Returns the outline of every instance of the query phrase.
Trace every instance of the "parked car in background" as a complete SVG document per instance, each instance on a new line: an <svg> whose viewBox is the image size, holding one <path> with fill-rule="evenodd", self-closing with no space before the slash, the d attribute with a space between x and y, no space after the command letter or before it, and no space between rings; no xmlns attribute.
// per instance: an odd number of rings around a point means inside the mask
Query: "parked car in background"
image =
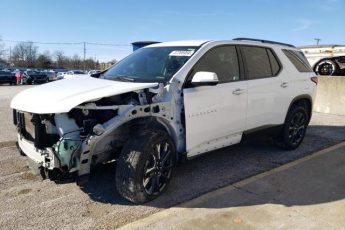
<svg viewBox="0 0 345 230"><path fill-rule="evenodd" d="M89 72L88 70L88 75L92 76L90 75L95 74L102 72L100 71L102 70L90 70Z"/></svg>
<svg viewBox="0 0 345 230"><path fill-rule="evenodd" d="M42 72L31 70L26 70L28 71L24 71L24 72L21 79L21 83L24 84L31 84L44 83L49 82L49 80L47 74Z"/></svg>
<svg viewBox="0 0 345 230"><path fill-rule="evenodd" d="M56 75L57 76L57 80L60 80L64 78L64 75L68 72L57 72Z"/></svg>
<svg viewBox="0 0 345 230"><path fill-rule="evenodd" d="M3 84L7 83L11 85L15 85L17 83L16 81L16 77L14 73L9 71L0 70L0 84Z"/></svg>
<svg viewBox="0 0 345 230"><path fill-rule="evenodd" d="M49 81L53 81L57 80L57 73L56 75L55 71L51 70L44 70L46 71L42 71L47 75Z"/></svg>
<svg viewBox="0 0 345 230"><path fill-rule="evenodd" d="M66 79L68 79L78 76L86 75L87 76L89 75L84 72L85 71L78 70L70 70L72 71L68 71L66 74L65 73L63 78Z"/></svg>
<svg viewBox="0 0 345 230"><path fill-rule="evenodd" d="M345 76L345 45L313 45L309 46L300 47L300 48L306 57L313 69L315 73L319 75L340 76Z"/></svg>

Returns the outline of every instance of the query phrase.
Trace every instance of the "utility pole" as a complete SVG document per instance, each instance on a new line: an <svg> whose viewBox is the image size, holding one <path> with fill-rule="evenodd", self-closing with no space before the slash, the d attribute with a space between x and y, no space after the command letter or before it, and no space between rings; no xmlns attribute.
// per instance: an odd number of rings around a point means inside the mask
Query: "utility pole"
<svg viewBox="0 0 345 230"><path fill-rule="evenodd" d="M319 38L314 38L315 42L316 40L316 45L319 45L319 42L322 40Z"/></svg>
<svg viewBox="0 0 345 230"><path fill-rule="evenodd" d="M85 61L86 57L86 42L83 42L83 52L84 50L83 54L84 53L83 60L84 72L86 69L86 65Z"/></svg>

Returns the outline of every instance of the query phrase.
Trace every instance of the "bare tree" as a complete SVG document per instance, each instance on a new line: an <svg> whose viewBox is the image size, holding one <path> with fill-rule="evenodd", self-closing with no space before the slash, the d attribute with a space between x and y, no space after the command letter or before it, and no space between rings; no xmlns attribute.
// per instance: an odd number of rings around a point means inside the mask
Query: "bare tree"
<svg viewBox="0 0 345 230"><path fill-rule="evenodd" d="M38 51L38 47L33 44L33 42L28 42L26 43L27 51L27 61L28 67L35 67L35 62L37 57Z"/></svg>
<svg viewBox="0 0 345 230"><path fill-rule="evenodd" d="M112 60L108 62L112 65L113 65L117 63L118 61L116 59L112 59Z"/></svg>
<svg viewBox="0 0 345 230"><path fill-rule="evenodd" d="M34 67L37 56L38 51L38 47L33 44L33 42L20 42L14 47L12 55L13 61L16 66L27 67Z"/></svg>
<svg viewBox="0 0 345 230"><path fill-rule="evenodd" d="M6 54L5 46L2 42L2 39L0 35L0 60L4 60L5 58L5 52Z"/></svg>
<svg viewBox="0 0 345 230"><path fill-rule="evenodd" d="M76 54L74 55L73 56L70 61L71 65L70 68L78 69L82 68L82 61L80 57Z"/></svg>
<svg viewBox="0 0 345 230"><path fill-rule="evenodd" d="M13 48L12 59L13 61L16 66L25 67L26 65L26 52L25 43L19 43Z"/></svg>
<svg viewBox="0 0 345 230"><path fill-rule="evenodd" d="M37 58L35 67L44 68L52 68L53 62L50 54L49 51L45 51L43 54L39 54Z"/></svg>
<svg viewBox="0 0 345 230"><path fill-rule="evenodd" d="M54 52L54 55L56 63L56 67L59 68L65 67L66 61L67 58L64 56L64 52L62 50L58 50Z"/></svg>

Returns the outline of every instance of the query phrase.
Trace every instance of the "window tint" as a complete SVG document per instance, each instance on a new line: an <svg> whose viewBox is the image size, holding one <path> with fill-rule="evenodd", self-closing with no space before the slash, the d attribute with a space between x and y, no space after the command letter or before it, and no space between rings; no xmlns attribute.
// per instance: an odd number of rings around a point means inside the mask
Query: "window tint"
<svg viewBox="0 0 345 230"><path fill-rule="evenodd" d="M260 47L244 46L242 48L242 52L246 65L247 73L246 71L248 79L253 79L264 78L273 76L271 69L271 66L269 58L265 48Z"/></svg>
<svg viewBox="0 0 345 230"><path fill-rule="evenodd" d="M283 49L284 54L285 54L292 63L297 69L300 72L313 72L313 71L310 66L303 53L299 51L298 51Z"/></svg>
<svg viewBox="0 0 345 230"><path fill-rule="evenodd" d="M236 81L240 79L239 68L237 54L235 46L221 46L213 49L209 51L202 57L200 59L194 67L191 76L194 76L195 73L201 71L214 72L218 75L219 83L223 83L227 82Z"/></svg>
<svg viewBox="0 0 345 230"><path fill-rule="evenodd" d="M273 76L278 74L279 70L280 70L280 66L276 58L273 54L271 50L269 49L267 49L267 51L269 58L271 66L272 72L272 74Z"/></svg>

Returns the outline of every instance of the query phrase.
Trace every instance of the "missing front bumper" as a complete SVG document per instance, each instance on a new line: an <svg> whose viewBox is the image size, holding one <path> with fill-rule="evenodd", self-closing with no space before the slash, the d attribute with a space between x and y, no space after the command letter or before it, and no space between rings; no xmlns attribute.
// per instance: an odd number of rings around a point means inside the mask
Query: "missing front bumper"
<svg viewBox="0 0 345 230"><path fill-rule="evenodd" d="M60 166L58 160L53 151L52 148L39 149L34 146L34 143L27 140L22 136L18 133L18 146L23 153L38 165L39 168L41 166L48 169L60 168Z"/></svg>

